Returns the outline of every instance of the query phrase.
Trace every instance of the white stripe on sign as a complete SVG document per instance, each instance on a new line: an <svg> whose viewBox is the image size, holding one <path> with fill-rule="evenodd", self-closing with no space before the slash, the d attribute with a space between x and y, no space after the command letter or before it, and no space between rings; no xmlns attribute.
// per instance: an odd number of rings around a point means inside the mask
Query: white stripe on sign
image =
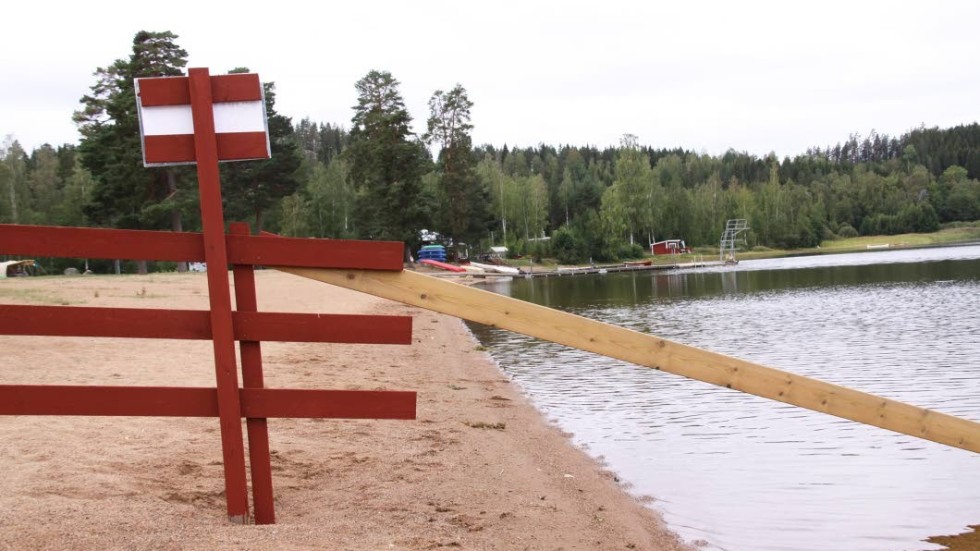
<svg viewBox="0 0 980 551"><path fill-rule="evenodd" d="M213 104L215 133L248 132L266 132L264 103L260 101L250 101L248 102L225 102ZM178 105L176 106L166 106L144 107L140 109L142 129L145 136L156 135L178 135L194 133L191 105Z"/></svg>
<svg viewBox="0 0 980 551"><path fill-rule="evenodd" d="M194 133L192 114L190 105L146 107L140 110L142 130L144 135L181 135Z"/></svg>

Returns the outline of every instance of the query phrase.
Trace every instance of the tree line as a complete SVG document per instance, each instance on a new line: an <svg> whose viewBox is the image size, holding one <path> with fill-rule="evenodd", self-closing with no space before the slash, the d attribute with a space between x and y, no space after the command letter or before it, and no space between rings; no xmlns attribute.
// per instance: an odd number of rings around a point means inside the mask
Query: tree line
<svg viewBox="0 0 980 551"><path fill-rule="evenodd" d="M809 247L836 236L934 231L943 223L980 220L980 127L977 123L945 129L919 127L897 137L854 134L835 146L816 147L794 157L759 156L730 150L719 157L685 150L646 147L637 136L624 135L618 147L570 146L502 147L472 144L471 101L463 85L433 92L423 134L415 134L395 76L375 69L354 84L357 100L349 126L303 119L296 123L275 110L275 83L264 84L272 156L271 160L222 164L221 173L226 219L250 221L255 231L266 230L293 236L403 240L408 254L418 247L421 228L441 233L448 242L478 251L502 244L521 254L557 256L563 262L603 261L640 256L650 242L677 237L694 246L717 244L726 219L743 217L750 222L749 245L785 248ZM141 31L135 35L129 55L95 71L95 82L74 117L81 135L79 145L41 146L28 153L10 136L0 145L0 222L189 231L200 230L196 176L192 167L143 168L133 79L183 74L187 56L173 33Z"/></svg>

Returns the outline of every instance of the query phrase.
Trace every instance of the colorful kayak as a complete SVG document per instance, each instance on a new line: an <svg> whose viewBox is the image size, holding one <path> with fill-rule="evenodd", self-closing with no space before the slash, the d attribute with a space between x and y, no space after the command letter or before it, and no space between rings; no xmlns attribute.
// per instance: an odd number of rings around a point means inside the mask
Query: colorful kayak
<svg viewBox="0 0 980 551"><path fill-rule="evenodd" d="M418 263L449 271L456 272L465 272L466 270L462 267L435 260L429 259L422 259Z"/></svg>

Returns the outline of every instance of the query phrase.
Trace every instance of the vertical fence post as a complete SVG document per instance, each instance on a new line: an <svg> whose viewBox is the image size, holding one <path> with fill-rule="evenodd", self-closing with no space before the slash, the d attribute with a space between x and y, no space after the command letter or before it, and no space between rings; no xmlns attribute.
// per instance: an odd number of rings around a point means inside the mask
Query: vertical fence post
<svg viewBox="0 0 980 551"><path fill-rule="evenodd" d="M275 514L267 418L246 418L255 524L275 524ZM242 375L243 388L264 388L264 381L260 341L239 340ZM235 287L236 308L238 312L257 312L257 302L254 269L252 265L234 264L233 268ZM229 225L229 234L249 235L250 231L247 223L236 222Z"/></svg>
<svg viewBox="0 0 980 551"><path fill-rule="evenodd" d="M195 153L199 186L200 203L209 293L211 324L214 354L228 516L230 521L237 523L248 522L248 497L240 403L234 343L225 233L220 186L210 75L206 68L191 68L189 72L189 88L194 128Z"/></svg>

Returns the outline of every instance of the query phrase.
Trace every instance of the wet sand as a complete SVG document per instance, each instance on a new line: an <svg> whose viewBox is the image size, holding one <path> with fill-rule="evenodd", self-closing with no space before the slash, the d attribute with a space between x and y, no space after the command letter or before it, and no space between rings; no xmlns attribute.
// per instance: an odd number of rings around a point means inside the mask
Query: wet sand
<svg viewBox="0 0 980 551"><path fill-rule="evenodd" d="M272 271L257 273L259 309L266 311L413 315L412 346L380 346L297 343L262 343L266 386L284 388L417 390L417 421L311 420L273 419L269 423L278 524L270 526L236 526L226 522L218 419L73 417L0 417L0 550L12 549L352 549L605 549L688 550L654 512L629 495L612 474L569 443L568 437L547 423L504 376L459 320ZM0 336L4 358L0 384L53 384L214 386L211 342ZM205 274L161 274L157 275L24 278L0 281L0 303L207 309L207 287Z"/></svg>

